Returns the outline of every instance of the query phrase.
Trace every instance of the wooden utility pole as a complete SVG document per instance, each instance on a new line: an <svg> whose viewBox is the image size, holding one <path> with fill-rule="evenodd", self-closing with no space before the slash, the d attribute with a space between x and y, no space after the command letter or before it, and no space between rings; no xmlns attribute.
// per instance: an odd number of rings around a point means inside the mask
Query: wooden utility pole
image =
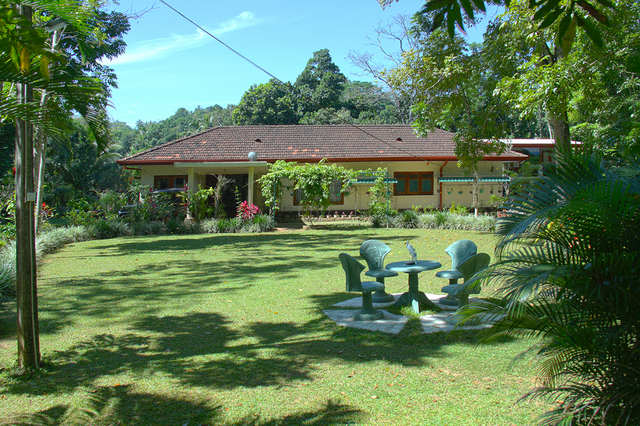
<svg viewBox="0 0 640 426"><path fill-rule="evenodd" d="M16 196L16 272L18 361L20 369L39 368L40 362L39 333L36 274L34 205L35 201L33 166L34 157L33 152L33 124L17 119L16 124L15 186ZM16 85L18 103L27 105L33 101L33 92L29 85L20 83ZM32 18L32 10L30 6L18 5L20 14L29 22Z"/></svg>

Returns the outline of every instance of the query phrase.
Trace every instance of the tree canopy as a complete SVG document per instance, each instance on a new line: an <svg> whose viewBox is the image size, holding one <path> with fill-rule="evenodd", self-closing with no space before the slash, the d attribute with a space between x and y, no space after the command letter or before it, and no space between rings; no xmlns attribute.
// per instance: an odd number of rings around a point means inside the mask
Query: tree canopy
<svg viewBox="0 0 640 426"><path fill-rule="evenodd" d="M390 93L384 91L374 84L349 80L340 72L339 68L332 60L327 48L314 53L294 84L281 82L273 78L266 84L253 85L243 96L233 115L234 123L238 125L259 124L334 124L347 122L358 123L399 123L401 119Z"/></svg>
<svg viewBox="0 0 640 426"><path fill-rule="evenodd" d="M294 92L293 86L289 83L283 83L275 79L271 79L268 83L257 85L253 85L242 97L239 104L233 113L233 118L236 125L252 125L297 124L299 120L297 108L297 102Z"/></svg>

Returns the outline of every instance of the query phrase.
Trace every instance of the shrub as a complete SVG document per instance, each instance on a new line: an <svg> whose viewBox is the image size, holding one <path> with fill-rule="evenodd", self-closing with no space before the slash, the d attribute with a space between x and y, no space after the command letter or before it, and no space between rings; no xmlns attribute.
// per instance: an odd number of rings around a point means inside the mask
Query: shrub
<svg viewBox="0 0 640 426"><path fill-rule="evenodd" d="M217 223L220 221L216 219L204 219L200 224L200 228L202 232L207 233L216 233L218 232Z"/></svg>
<svg viewBox="0 0 640 426"><path fill-rule="evenodd" d="M449 210L450 213L455 214L461 215L465 215L469 213L469 210L464 206L460 204L456 205L455 202L452 202L452 206Z"/></svg>
<svg viewBox="0 0 640 426"><path fill-rule="evenodd" d="M474 216L470 215L452 214L448 214L447 221L444 226L448 229L460 230L465 229L473 229L473 224L475 220Z"/></svg>
<svg viewBox="0 0 640 426"><path fill-rule="evenodd" d="M157 222L136 221L131 224L132 235L149 235L164 234L164 223L155 221Z"/></svg>
<svg viewBox="0 0 640 426"><path fill-rule="evenodd" d="M393 223L394 227L403 228L417 228L419 224L418 218L418 214L416 210L410 209L412 210L404 210L397 216L393 219Z"/></svg>
<svg viewBox="0 0 640 426"><path fill-rule="evenodd" d="M247 200L240 203L237 209L237 217L244 221L249 221L253 219L257 215L261 213L259 208L253 204L248 204Z"/></svg>
<svg viewBox="0 0 640 426"><path fill-rule="evenodd" d="M487 232L492 232L495 230L496 222L496 218L491 215L483 215L476 218L475 226L474 230L478 231Z"/></svg>
<svg viewBox="0 0 640 426"><path fill-rule="evenodd" d="M0 296L15 296L16 292L15 282L16 274L16 251L15 242L11 241L3 247L0 253Z"/></svg>
<svg viewBox="0 0 640 426"><path fill-rule="evenodd" d="M104 219L102 220L98 220L87 227L89 235L93 238L99 239L116 238L116 237L132 235L132 230L128 223L118 220L108 220Z"/></svg>
<svg viewBox="0 0 640 426"><path fill-rule="evenodd" d="M373 214L375 215L370 216L370 222L372 227L375 228L380 228L386 225L387 219L386 215L387 214L383 215Z"/></svg>
<svg viewBox="0 0 640 426"><path fill-rule="evenodd" d="M68 244L76 242L89 240L91 236L86 227L82 226L74 226L70 227L65 227L55 228L50 231L44 232L40 234L36 237L36 256L39 260L43 255L51 253Z"/></svg>
<svg viewBox="0 0 640 426"><path fill-rule="evenodd" d="M0 247L9 241L15 239L16 232L15 221L15 193L12 188L8 189L3 186L0 189Z"/></svg>
<svg viewBox="0 0 640 426"><path fill-rule="evenodd" d="M226 223L225 232L228 233L232 233L239 232L242 227L242 221L240 220L236 217L228 219L225 219Z"/></svg>
<svg viewBox="0 0 640 426"><path fill-rule="evenodd" d="M97 203L98 210L104 213L109 217L114 217L118 212L121 208L124 203L124 199L123 195L116 192L112 190L108 190L99 194L99 197Z"/></svg>
<svg viewBox="0 0 640 426"><path fill-rule="evenodd" d="M213 220L207 225L206 229L215 229L215 233L232 233L239 232L243 226L243 222L236 218L225 218L223 219Z"/></svg>
<svg viewBox="0 0 640 426"><path fill-rule="evenodd" d="M271 216L260 214L255 216L249 221L245 222L242 227L241 232L254 233L264 232L273 230L276 227Z"/></svg>
<svg viewBox="0 0 640 426"><path fill-rule="evenodd" d="M214 187L208 188L203 188L199 185L198 191L194 192L187 191L185 194L185 202L190 214L197 223L208 217L211 217L214 213L214 207L210 206L208 198L216 196Z"/></svg>
<svg viewBox="0 0 640 426"><path fill-rule="evenodd" d="M445 224L449 221L448 220L450 213L444 211L440 211L436 213L436 225L437 227L446 228Z"/></svg>
<svg viewBox="0 0 640 426"><path fill-rule="evenodd" d="M260 227L254 223L246 222L242 227L239 232L246 233L256 233L260 232Z"/></svg>
<svg viewBox="0 0 640 426"><path fill-rule="evenodd" d="M229 219L227 218L224 218L217 220L215 224L217 233L223 233L227 232L227 228L229 227Z"/></svg>
<svg viewBox="0 0 640 426"><path fill-rule="evenodd" d="M425 213L418 216L418 227L425 229L433 229L438 227L437 213Z"/></svg>
<svg viewBox="0 0 640 426"><path fill-rule="evenodd" d="M196 234L202 232L200 224L196 222L192 222L190 223L182 221L170 221L167 225L167 231L174 234Z"/></svg>
<svg viewBox="0 0 640 426"><path fill-rule="evenodd" d="M78 226L86 226L91 224L98 216L98 212L91 210L76 209L72 209L67 211L66 216L73 225Z"/></svg>
<svg viewBox="0 0 640 426"><path fill-rule="evenodd" d="M36 259L40 260L43 255L51 253L57 250L67 244L75 242L88 240L90 237L85 227L63 227L39 234L36 238ZM4 246L0 252L0 295L5 296L15 296L16 258L16 251L15 242L13 241Z"/></svg>

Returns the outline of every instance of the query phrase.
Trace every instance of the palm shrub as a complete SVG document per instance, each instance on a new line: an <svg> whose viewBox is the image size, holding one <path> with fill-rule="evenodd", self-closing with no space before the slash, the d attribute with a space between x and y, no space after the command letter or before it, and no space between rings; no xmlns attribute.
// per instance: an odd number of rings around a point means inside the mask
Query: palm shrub
<svg viewBox="0 0 640 426"><path fill-rule="evenodd" d="M155 235L164 233L165 227L163 222L153 221L131 221L130 227L133 235Z"/></svg>
<svg viewBox="0 0 640 426"><path fill-rule="evenodd" d="M403 228L417 228L419 224L418 216L418 212L412 209L410 210L405 210L401 212L393 218L393 223L394 227Z"/></svg>
<svg viewBox="0 0 640 426"><path fill-rule="evenodd" d="M272 231L275 227L275 225L272 217L268 215L262 214L257 214L249 221L251 229L243 230L245 232L263 232Z"/></svg>
<svg viewBox="0 0 640 426"><path fill-rule="evenodd" d="M132 234L131 226L126 222L116 219L100 219L87 226L87 232L93 237L91 238L102 239L114 238L122 236L127 236Z"/></svg>
<svg viewBox="0 0 640 426"><path fill-rule="evenodd" d="M439 227L444 228L449 218L452 214L448 212L444 211L439 211L435 213L436 227Z"/></svg>
<svg viewBox="0 0 640 426"><path fill-rule="evenodd" d="M218 231L218 224L219 220L217 219L206 219L201 222L200 227L202 232L205 233L217 233Z"/></svg>
<svg viewBox="0 0 640 426"><path fill-rule="evenodd" d="M436 213L423 213L418 216L418 227L425 229L433 229L438 227Z"/></svg>
<svg viewBox="0 0 640 426"><path fill-rule="evenodd" d="M15 296L16 292L15 282L16 276L16 252L15 241L11 241L1 248L0 253L0 298L7 296Z"/></svg>
<svg viewBox="0 0 640 426"><path fill-rule="evenodd" d="M494 322L488 339L500 336L524 336L535 340L542 385L526 397L548 396L560 404L542 417L542 424L611 424L640 425L640 236L640 168L637 163L629 170L606 168L599 156L588 152L559 154L556 169L545 171L546 176L532 178L526 188L511 195L505 206L511 213L497 223L498 244L496 251L498 261L469 285L487 281L498 286L496 297L468 307L457 315L457 322L480 320Z"/></svg>

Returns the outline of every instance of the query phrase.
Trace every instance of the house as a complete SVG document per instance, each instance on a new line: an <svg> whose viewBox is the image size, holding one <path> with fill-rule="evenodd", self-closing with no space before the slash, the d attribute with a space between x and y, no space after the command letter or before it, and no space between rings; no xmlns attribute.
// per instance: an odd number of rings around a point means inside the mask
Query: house
<svg viewBox="0 0 640 426"><path fill-rule="evenodd" d="M268 170L269 165L278 160L302 163L316 163L322 160L356 170L386 168L393 191L392 207L399 210L409 209L413 206L441 209L455 203L471 207L472 201L471 191L474 178L464 177L457 164L452 133L440 130L431 131L426 137L417 135L413 127L405 125L264 125L218 127L146 150L118 161L121 166L140 170L141 184L158 189L188 186L190 190L197 190L198 186L207 187L215 186L217 175L225 175L234 180L242 198L259 205L264 205L260 189L254 186L255 180ZM491 193L498 194L510 179L502 174L505 163L520 162L527 159L527 155L509 150L498 156L487 156L479 164L479 201L488 206ZM340 196L338 186L331 210L345 212L366 210L371 180L364 179L356 183L348 195ZM281 211L299 212L295 193L285 193L281 205ZM235 207L235 200L232 196L222 203Z"/></svg>

